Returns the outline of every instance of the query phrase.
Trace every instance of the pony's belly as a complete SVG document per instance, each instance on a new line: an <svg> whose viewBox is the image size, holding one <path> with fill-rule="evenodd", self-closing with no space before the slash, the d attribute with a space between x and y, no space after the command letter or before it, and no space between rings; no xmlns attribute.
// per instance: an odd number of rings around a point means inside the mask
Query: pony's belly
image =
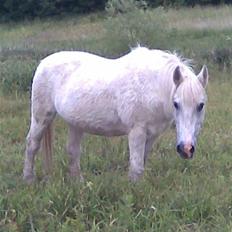
<svg viewBox="0 0 232 232"><path fill-rule="evenodd" d="M87 133L101 136L105 136L109 137L114 136L122 136L127 134L126 130L124 129L126 128L118 128L120 127L116 128L117 127L113 128L99 127L98 128L94 127L86 126L82 127L82 125L78 125L78 127L82 129L83 131Z"/></svg>
<svg viewBox="0 0 232 232"><path fill-rule="evenodd" d="M78 128L79 128L85 132L92 134L104 136L119 136L127 134L127 127L120 122L120 120L111 120L113 121L105 120L97 120L97 118L94 120L79 119L70 121L71 124Z"/></svg>
<svg viewBox="0 0 232 232"><path fill-rule="evenodd" d="M63 111L61 108L57 107L57 112L65 121L74 126L81 129L84 132L97 135L108 136L117 136L124 135L128 133L128 125L123 124L115 109L109 108L106 109L101 107L85 107L79 106L75 107L69 107L65 106Z"/></svg>

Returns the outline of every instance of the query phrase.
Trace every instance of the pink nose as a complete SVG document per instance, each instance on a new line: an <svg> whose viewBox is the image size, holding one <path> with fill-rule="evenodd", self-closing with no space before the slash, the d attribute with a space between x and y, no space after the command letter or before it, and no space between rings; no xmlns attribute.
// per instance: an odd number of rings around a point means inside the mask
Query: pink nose
<svg viewBox="0 0 232 232"><path fill-rule="evenodd" d="M194 147L190 144L186 144L185 146L184 144L184 149L183 149L185 154L187 155L187 158L192 158L192 156L194 152Z"/></svg>
<svg viewBox="0 0 232 232"><path fill-rule="evenodd" d="M182 158L187 159L191 159L193 156L193 154L195 150L194 145L193 145L190 143L184 144L182 141L181 143L177 145L177 152L179 153Z"/></svg>

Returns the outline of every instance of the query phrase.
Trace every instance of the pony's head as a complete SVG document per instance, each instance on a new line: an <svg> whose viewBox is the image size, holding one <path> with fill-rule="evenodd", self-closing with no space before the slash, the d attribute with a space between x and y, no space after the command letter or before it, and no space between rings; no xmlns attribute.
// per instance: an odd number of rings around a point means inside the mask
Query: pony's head
<svg viewBox="0 0 232 232"><path fill-rule="evenodd" d="M187 72L181 66L177 66L173 73L173 80L176 86L175 92L173 96L173 101L174 115L176 127L177 137L177 143L176 147L178 152L182 158L188 159L192 158L195 150L196 141L204 119L205 107L206 102L207 98L205 90L208 80L208 71L206 66L203 66L202 70L197 76L189 70Z"/></svg>

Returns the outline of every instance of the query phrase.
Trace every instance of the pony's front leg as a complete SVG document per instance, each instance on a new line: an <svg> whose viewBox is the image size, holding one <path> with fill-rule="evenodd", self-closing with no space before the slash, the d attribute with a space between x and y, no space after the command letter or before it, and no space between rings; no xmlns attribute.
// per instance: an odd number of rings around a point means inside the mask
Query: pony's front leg
<svg viewBox="0 0 232 232"><path fill-rule="evenodd" d="M79 177L81 181L83 178L81 174L80 165L80 159L81 151L80 147L81 139L83 135L83 132L77 128L70 125L69 128L69 133L67 147L67 152L69 155L69 172L71 177Z"/></svg>
<svg viewBox="0 0 232 232"><path fill-rule="evenodd" d="M138 180L142 175L144 171L144 156L145 152L146 134L146 130L142 127L134 127L130 132L128 136L129 143L130 157L129 177L130 180L133 181L133 182Z"/></svg>

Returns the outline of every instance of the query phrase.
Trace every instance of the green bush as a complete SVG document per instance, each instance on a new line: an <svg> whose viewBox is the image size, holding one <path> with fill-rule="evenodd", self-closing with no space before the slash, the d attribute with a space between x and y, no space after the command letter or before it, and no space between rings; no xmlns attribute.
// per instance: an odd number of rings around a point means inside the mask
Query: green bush
<svg viewBox="0 0 232 232"><path fill-rule="evenodd" d="M31 83L33 76L34 71L36 67L37 63L35 60L22 60L14 58L13 59L9 59L2 62L0 62L0 80L1 88L4 93L9 93L13 91L29 91L30 89Z"/></svg>
<svg viewBox="0 0 232 232"><path fill-rule="evenodd" d="M142 0L138 1L132 0L108 0L108 1L106 4L106 10L110 16L114 16L121 13L128 13L132 11L134 11L140 8L142 8L146 9L147 7L147 2Z"/></svg>
<svg viewBox="0 0 232 232"><path fill-rule="evenodd" d="M157 48L167 48L167 32L164 26L162 14L158 8L152 11L148 10L143 10L145 9L137 6L139 5L130 6L131 10L124 14L118 14L117 17L110 17L105 23L107 34L106 36L111 43L111 47L116 45L119 52L123 49L120 48L129 47L134 47L139 45L137 44L148 46L153 46ZM154 17L154 13L160 16L158 17ZM115 12L111 7L110 12Z"/></svg>

